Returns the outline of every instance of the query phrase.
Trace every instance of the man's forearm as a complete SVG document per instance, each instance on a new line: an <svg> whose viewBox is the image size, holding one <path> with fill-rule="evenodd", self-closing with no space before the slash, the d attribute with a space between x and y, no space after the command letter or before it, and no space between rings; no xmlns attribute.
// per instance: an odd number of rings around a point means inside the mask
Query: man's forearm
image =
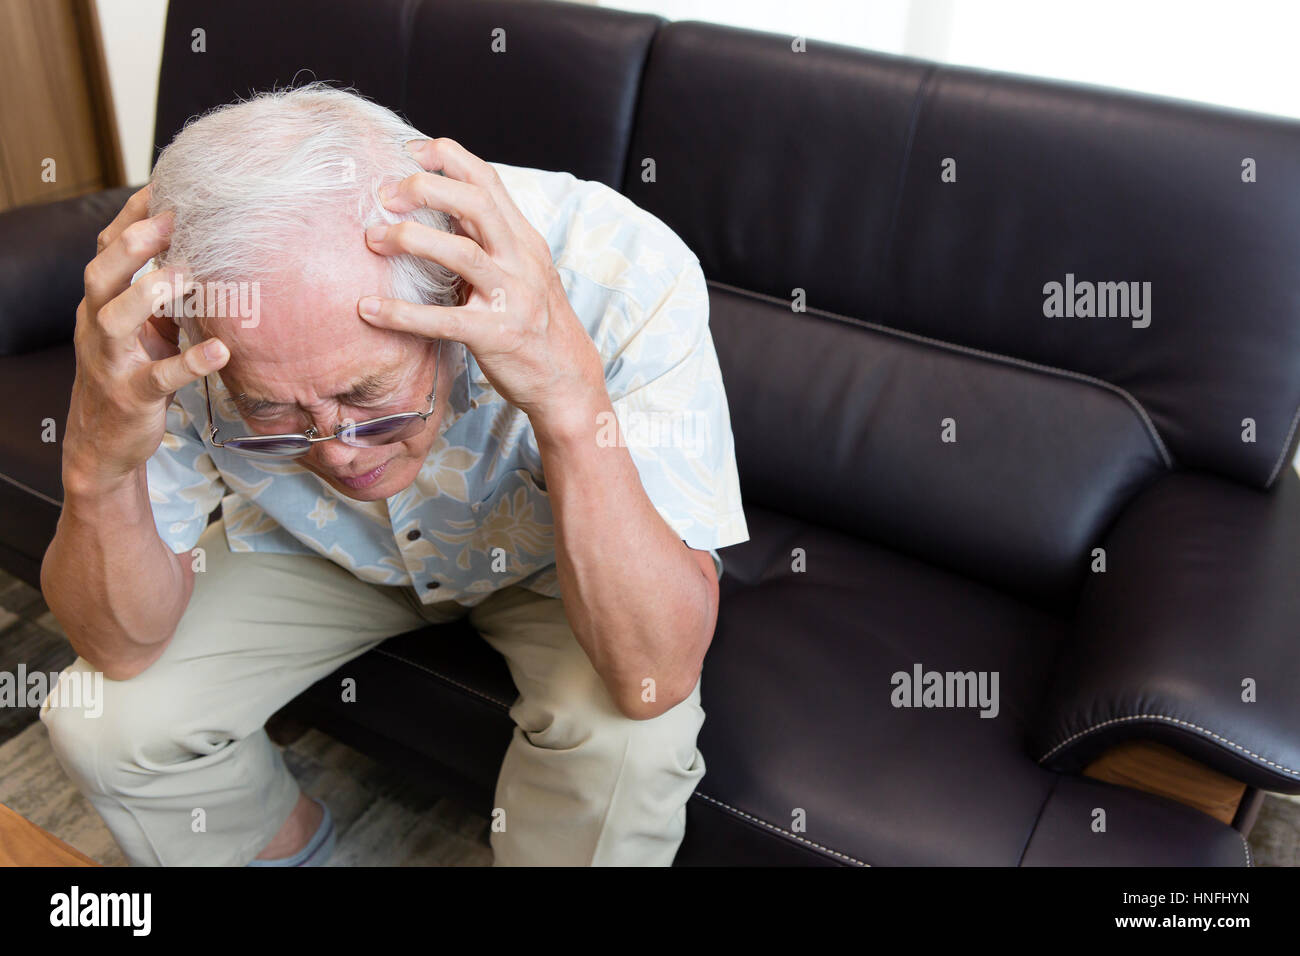
<svg viewBox="0 0 1300 956"><path fill-rule="evenodd" d="M194 583L189 564L171 552L155 530L143 465L138 472L111 484L81 481L65 470L65 498L56 533L43 559L40 582L47 604L65 630L75 651L111 679L126 679L143 670L162 653L186 607Z"/></svg>
<svg viewBox="0 0 1300 956"><path fill-rule="evenodd" d="M600 447L595 440L599 412L614 413L606 395L593 398L585 411L570 410L565 422L534 423L554 518L558 576L567 614L577 638L625 715L645 719L657 716L685 698L693 688L714 630L716 615L709 582L687 546L663 520L644 491L635 465L625 446ZM645 679L653 680L655 701L642 699Z"/></svg>

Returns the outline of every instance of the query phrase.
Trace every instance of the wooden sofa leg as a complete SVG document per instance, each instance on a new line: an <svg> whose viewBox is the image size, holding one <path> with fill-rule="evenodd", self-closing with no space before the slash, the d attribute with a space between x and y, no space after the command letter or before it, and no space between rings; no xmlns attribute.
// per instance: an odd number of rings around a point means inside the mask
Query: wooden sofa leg
<svg viewBox="0 0 1300 956"><path fill-rule="evenodd" d="M1111 748L1086 767L1084 774L1093 778L1170 798L1191 806L1229 825L1233 823L1246 790L1246 785L1214 770L1165 745L1150 741L1129 741Z"/></svg>

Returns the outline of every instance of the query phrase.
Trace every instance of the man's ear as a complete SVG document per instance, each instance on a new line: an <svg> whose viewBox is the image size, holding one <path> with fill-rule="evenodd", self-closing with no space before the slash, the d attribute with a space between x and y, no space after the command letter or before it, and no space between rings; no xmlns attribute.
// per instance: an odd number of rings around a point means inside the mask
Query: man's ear
<svg viewBox="0 0 1300 956"><path fill-rule="evenodd" d="M201 330L197 327L197 323L195 318L191 316L187 316L182 313L175 320L190 345L194 345L204 340Z"/></svg>
<svg viewBox="0 0 1300 956"><path fill-rule="evenodd" d="M200 318L182 313L176 320L179 327L184 333L187 341L190 345L196 345L212 337L213 333L206 330L203 326Z"/></svg>

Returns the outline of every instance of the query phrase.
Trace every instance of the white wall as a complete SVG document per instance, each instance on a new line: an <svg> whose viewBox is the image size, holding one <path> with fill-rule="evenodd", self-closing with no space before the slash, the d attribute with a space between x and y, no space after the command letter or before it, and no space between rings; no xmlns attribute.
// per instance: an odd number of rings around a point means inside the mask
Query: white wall
<svg viewBox="0 0 1300 956"><path fill-rule="evenodd" d="M596 0L596 5L621 9L656 13L674 20L704 20L771 32L802 36L867 47L886 52L901 52L911 7L910 0ZM941 6L948 0L939 0Z"/></svg>
<svg viewBox="0 0 1300 956"><path fill-rule="evenodd" d="M96 0L116 117L128 184L142 184L147 181L152 161L153 129L167 0Z"/></svg>
<svg viewBox="0 0 1300 956"><path fill-rule="evenodd" d="M968 0L598 0L602 6L658 13L671 19L707 20L946 62L1117 87L1300 118L1300 59L1295 50L1300 31L1300 3L1290 0Z"/></svg>
<svg viewBox="0 0 1300 956"><path fill-rule="evenodd" d="M1125 88L1300 118L1300 59L1294 50L1300 31L1300 5L1291 0L1261 0L1234 3L1229 0L1095 0L1075 3L1046 3L1029 0L955 0L948 61Z"/></svg>

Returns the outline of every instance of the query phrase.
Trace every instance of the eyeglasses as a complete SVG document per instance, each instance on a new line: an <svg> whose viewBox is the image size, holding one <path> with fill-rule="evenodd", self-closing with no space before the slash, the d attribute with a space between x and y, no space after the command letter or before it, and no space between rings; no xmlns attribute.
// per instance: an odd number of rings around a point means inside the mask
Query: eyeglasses
<svg viewBox="0 0 1300 956"><path fill-rule="evenodd" d="M217 442L218 427L213 423L212 405L207 376L203 377L208 414L207 439L213 446L227 449L244 457L281 459L301 457L310 451L312 444L337 438L347 445L362 448L399 443L417 435L435 409L438 372L441 362L442 340L440 340L432 390L427 397L430 404L426 412L410 412L384 416L366 421L339 426L332 435L317 436L314 425L303 433L274 435L242 436Z"/></svg>

